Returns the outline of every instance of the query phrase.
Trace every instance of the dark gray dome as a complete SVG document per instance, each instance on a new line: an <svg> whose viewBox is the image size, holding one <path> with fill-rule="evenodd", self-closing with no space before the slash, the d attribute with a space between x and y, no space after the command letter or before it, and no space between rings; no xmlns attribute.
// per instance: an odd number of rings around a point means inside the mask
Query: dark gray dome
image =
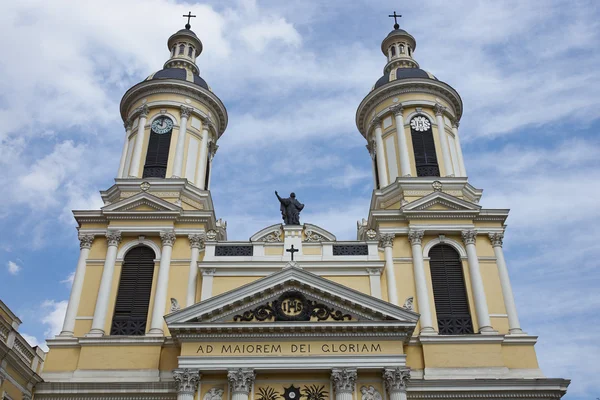
<svg viewBox="0 0 600 400"><path fill-rule="evenodd" d="M148 80L173 79L189 82L187 79L187 71L182 68L167 68L157 72L150 78ZM194 74L193 77L194 81L193 83L208 90L210 90L205 80L199 76Z"/></svg>
<svg viewBox="0 0 600 400"><path fill-rule="evenodd" d="M436 77L424 70L417 68L396 68L396 80L420 78L435 80L439 80ZM374 90L390 82L390 74L388 73L378 79L374 86Z"/></svg>

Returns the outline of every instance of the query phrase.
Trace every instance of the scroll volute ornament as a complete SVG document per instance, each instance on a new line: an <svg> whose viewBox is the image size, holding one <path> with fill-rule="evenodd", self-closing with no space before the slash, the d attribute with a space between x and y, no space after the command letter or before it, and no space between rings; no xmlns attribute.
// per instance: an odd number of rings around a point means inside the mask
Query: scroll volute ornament
<svg viewBox="0 0 600 400"><path fill-rule="evenodd" d="M163 246L173 246L174 242L175 242L176 238L175 232L171 231L164 231L160 233L160 236Z"/></svg>
<svg viewBox="0 0 600 400"><path fill-rule="evenodd" d="M477 232L474 230L466 230L461 232L461 234L463 241L465 245L473 244L474 245L476 241Z"/></svg>
<svg viewBox="0 0 600 400"><path fill-rule="evenodd" d="M199 371L195 370L191 370L186 368L187 369L173 371L173 378L176 383L177 391L180 393L189 393L194 394L197 389L199 383L200 377Z"/></svg>
<svg viewBox="0 0 600 400"><path fill-rule="evenodd" d="M384 369L383 378L386 389L390 395L395 392L406 392L406 386L410 379L410 369L403 369L399 367L394 369L388 368Z"/></svg>
<svg viewBox="0 0 600 400"><path fill-rule="evenodd" d="M201 234L189 234L188 237L190 243L190 247L192 248L196 248L203 249L205 246L205 235Z"/></svg>
<svg viewBox="0 0 600 400"><path fill-rule="evenodd" d="M393 240L395 236L395 234L391 233L386 233L384 234L380 234L380 246L383 247L392 247L393 245Z"/></svg>
<svg viewBox="0 0 600 400"><path fill-rule="evenodd" d="M333 369L331 375L331 379L336 393L353 393L355 384L357 377L357 373L356 369L351 369L343 368L341 369Z"/></svg>
<svg viewBox="0 0 600 400"><path fill-rule="evenodd" d="M255 379L255 372L250 369L242 369L241 368L237 369L228 371L228 379L230 388L233 393L241 393L248 394L250 391L253 383Z"/></svg>

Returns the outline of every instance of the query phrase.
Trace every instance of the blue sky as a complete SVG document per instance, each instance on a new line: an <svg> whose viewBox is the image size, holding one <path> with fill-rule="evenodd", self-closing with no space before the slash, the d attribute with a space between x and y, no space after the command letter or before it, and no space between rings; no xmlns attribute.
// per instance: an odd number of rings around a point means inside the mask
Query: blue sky
<svg viewBox="0 0 600 400"><path fill-rule="evenodd" d="M600 393L599 347L594 328L600 323L600 246L599 169L600 66L600 3L593 1L327 1L244 1L187 3L159 0L52 1L24 0L3 5L0 21L0 154L2 195L0 201L0 296L24 321L21 330L34 343L59 332L79 249L71 209L98 208L101 204L98 191L109 187L116 173L124 134L117 107L122 94L130 87L161 67L168 56L165 40L185 23L180 16L190 10L198 16L191 24L205 46L198 61L202 75L228 108L231 123L220 141L211 182L217 217L227 220L229 239L245 239L265 226L281 221L273 191L295 191L306 207L301 218L336 233L338 239L355 239L356 221L367 216L372 187L370 159L353 121L356 107L382 73L385 60L378 47L393 25L387 15L394 10L404 15L400 24L418 40L414 56L421 66L460 92L466 109L459 128L470 183L484 190L483 207L512 209L504 245L523 329L540 337L537 348L542 370L550 377L573 378L567 399L597 398Z"/></svg>

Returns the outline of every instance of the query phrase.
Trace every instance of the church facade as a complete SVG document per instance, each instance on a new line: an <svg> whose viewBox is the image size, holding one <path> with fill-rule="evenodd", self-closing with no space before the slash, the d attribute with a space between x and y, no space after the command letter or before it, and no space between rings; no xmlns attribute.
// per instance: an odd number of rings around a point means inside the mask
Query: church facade
<svg viewBox="0 0 600 400"><path fill-rule="evenodd" d="M380 46L386 58L384 73L358 107L355 121L372 159L374 188L370 206L357 226L357 240L341 241L323 227L296 221L302 205L296 199L279 198L286 222L262 228L246 241L227 241L227 223L217 218L210 191L212 163L229 120L225 106L200 75L196 61L204 46L188 24L168 39L169 58L162 69L126 91L120 109L125 128L124 144L115 184L101 193L105 205L99 210L73 211L79 227L80 253L62 332L48 341L49 350L41 376L44 381L35 386L35 399L321 400L379 400L497 398L560 399L565 393L570 380L545 378L539 367L534 347L537 337L525 333L520 324L502 247L507 209L484 209L478 204L483 192L469 184L459 138L459 123L464 107L457 90L420 68L413 56L417 41L397 24ZM286 207L297 203L297 211L286 214Z"/></svg>

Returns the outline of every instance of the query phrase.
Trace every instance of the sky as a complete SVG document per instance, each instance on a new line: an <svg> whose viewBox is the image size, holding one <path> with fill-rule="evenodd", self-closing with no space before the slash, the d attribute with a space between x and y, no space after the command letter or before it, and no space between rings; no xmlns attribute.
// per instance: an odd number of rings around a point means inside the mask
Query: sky
<svg viewBox="0 0 600 400"><path fill-rule="evenodd" d="M160 0L48 1L22 0L3 4L0 22L0 168L6 172L0 175L0 297L23 321L20 331L34 345L60 332L79 249L72 209L96 209L103 206L98 192L112 186L125 136L118 106L124 91L161 68L168 57L167 38L186 23L180 16L193 11L192 27L205 45L198 62L202 76L228 108L229 124L213 163L211 189L217 217L228 221L228 239L245 240L264 227L280 221L279 206L272 191L294 192L306 206L301 219L325 228L342 240L356 239L356 221L367 217L373 182L370 158L353 120L358 105L381 75L386 62L379 45L394 23L386 16L395 10L403 16L399 23L418 40L414 56L422 68L454 87L462 97L465 109L459 129L470 184L485 191L481 203L486 208L511 208L504 246L522 326L530 334L540 336L536 349L545 376L573 379L566 400L587 399L600 396L600 344L593 329L600 323L600 244L600 208L597 200L600 193L600 99L600 1L391 1L343 0L293 2L237 0L195 3Z"/></svg>

